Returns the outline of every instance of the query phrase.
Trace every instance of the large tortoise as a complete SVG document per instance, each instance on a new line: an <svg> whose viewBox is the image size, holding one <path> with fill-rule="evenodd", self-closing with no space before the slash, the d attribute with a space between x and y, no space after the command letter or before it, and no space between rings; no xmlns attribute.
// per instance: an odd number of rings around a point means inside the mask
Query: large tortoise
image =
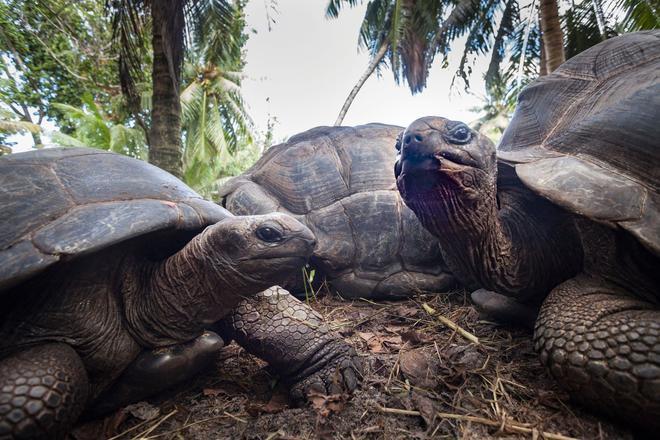
<svg viewBox="0 0 660 440"><path fill-rule="evenodd" d="M513 120L504 134L497 152L492 143L460 122L427 116L412 123L404 132L395 171L400 194L426 227L439 238L447 262L468 284L475 283L483 287L472 295L479 308L496 318L526 320L536 316L534 341L543 363L577 401L638 427L658 430L660 420L660 30L626 35L608 40L572 58L551 75L538 79L521 93Z"/></svg>
<svg viewBox="0 0 660 440"><path fill-rule="evenodd" d="M291 385L294 396L299 398L312 389L327 393L356 386L355 352L321 323L319 316L279 287L257 293L285 279L290 272L299 270L314 247L314 236L304 225L284 214L238 217L215 204L206 201L172 175L141 161L94 149L47 149L0 158L0 393L0 438L60 438L84 411L93 415L141 398L193 375L213 358L226 340L234 339L275 367ZM204 330L215 324L223 336Z"/></svg>
<svg viewBox="0 0 660 440"><path fill-rule="evenodd" d="M437 240L423 228L413 214L401 201L391 171L396 156L391 146L402 128L383 124L369 124L356 127L318 127L294 136L284 143L271 147L257 163L242 175L231 180L220 188L225 207L236 214L261 214L277 211L292 215L308 226L317 237L317 245L310 262L344 297L393 297L410 296L416 291L444 291L454 284L454 280L443 263Z"/></svg>

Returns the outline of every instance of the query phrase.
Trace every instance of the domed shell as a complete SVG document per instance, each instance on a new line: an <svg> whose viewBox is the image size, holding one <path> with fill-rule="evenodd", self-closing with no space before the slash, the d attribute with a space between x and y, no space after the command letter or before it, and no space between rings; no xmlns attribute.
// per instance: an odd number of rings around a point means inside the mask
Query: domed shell
<svg viewBox="0 0 660 440"><path fill-rule="evenodd" d="M453 284L453 278L443 264L437 240L423 228L414 215L403 203L395 186L393 167L396 152L393 147L402 128L383 124L370 124L356 127L318 127L292 137L285 143L271 147L257 163L242 175L231 180L220 188L220 196L224 198L226 208L237 215L256 214L278 211L292 215L307 225L316 234L317 244L311 261L343 295L364 297L409 295L416 290L441 291Z"/></svg>
<svg viewBox="0 0 660 440"><path fill-rule="evenodd" d="M227 210L204 199L172 175L143 161L95 149L79 148L51 148L42 150L13 154L0 158L0 252L0 292L40 272L63 258L70 258L97 251L125 240L159 230L198 230L232 215Z"/></svg>
<svg viewBox="0 0 660 440"><path fill-rule="evenodd" d="M519 178L534 191L566 209L595 220L624 228L655 254L660 254L660 30L628 34L607 40L572 58L550 75L538 79L521 93L515 114L498 147L498 158L514 165Z"/></svg>

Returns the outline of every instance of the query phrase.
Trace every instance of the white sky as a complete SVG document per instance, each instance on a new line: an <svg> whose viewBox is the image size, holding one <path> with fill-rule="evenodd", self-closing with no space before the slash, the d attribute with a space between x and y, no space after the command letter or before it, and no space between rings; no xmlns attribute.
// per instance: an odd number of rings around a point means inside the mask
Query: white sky
<svg viewBox="0 0 660 440"><path fill-rule="evenodd" d="M368 65L369 53L363 50L358 52L358 33L367 3L355 8L343 7L338 19L325 19L326 0L277 0L276 21L268 31L267 8L272 0L251 0L247 6L247 26L256 30L247 43L246 78L243 83L243 95L258 129L265 130L268 115L275 116L279 122L275 127L275 141L320 125L332 125L349 92ZM457 45L448 69L442 69L438 58L431 71L427 88L413 97L407 85L396 86L390 69L383 69L381 77L373 76L367 80L344 119L344 125L356 125L371 122L388 123L405 126L421 116L438 115L469 122L478 116L469 109L481 104L479 98L464 92L459 80L450 95L450 84L462 51L462 45ZM488 62L487 57L481 57L471 80L472 90L480 95L485 94L482 78Z"/></svg>
<svg viewBox="0 0 660 440"><path fill-rule="evenodd" d="M277 0L277 12L268 9L273 0L250 0L246 9L247 30L254 29L247 43L247 63L244 71L243 96L258 131L265 132L269 115L278 119L274 129L274 139L277 143L295 134L320 125L332 125L348 94L369 63L369 53L363 50L358 52L358 32L366 7L366 3L354 8L344 7L338 19L325 19L326 0ZM450 91L451 81L462 52L462 43L457 43L453 52L448 69L441 69L439 56L430 72L426 89L413 97L407 85L396 86L390 69L383 69L380 77L375 75L369 78L356 98L344 119L344 125L356 125L371 122L380 122L405 126L421 116L438 115L467 122L474 120L478 116L469 109L481 105L479 98L465 92L460 82ZM487 57L480 57L471 78L472 93L484 96L483 76L488 62ZM32 141L30 136L17 136L14 151L30 149ZM275 19L269 32L267 12ZM53 124L45 123L45 141Z"/></svg>

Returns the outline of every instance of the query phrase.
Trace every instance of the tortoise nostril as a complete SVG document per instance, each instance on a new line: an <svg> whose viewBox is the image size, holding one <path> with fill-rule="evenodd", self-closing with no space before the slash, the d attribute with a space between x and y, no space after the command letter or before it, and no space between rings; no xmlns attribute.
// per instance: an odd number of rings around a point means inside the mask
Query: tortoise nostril
<svg viewBox="0 0 660 440"><path fill-rule="evenodd" d="M422 142L423 140L422 136L418 134L414 134L416 135L414 137L417 142Z"/></svg>
<svg viewBox="0 0 660 440"><path fill-rule="evenodd" d="M411 136L409 135L407 135L404 139L405 144L409 144L411 140Z"/></svg>

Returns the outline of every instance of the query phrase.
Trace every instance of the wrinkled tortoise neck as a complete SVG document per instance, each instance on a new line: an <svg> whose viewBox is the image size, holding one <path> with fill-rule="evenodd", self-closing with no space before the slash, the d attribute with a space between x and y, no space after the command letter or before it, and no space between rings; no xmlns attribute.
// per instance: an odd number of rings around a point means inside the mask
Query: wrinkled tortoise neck
<svg viewBox="0 0 660 440"><path fill-rule="evenodd" d="M199 335L203 330L229 313L244 297L240 294L245 291L246 279L234 266L234 262L229 259L218 246L214 245L213 234L217 232L217 228L209 227L190 241L183 249L160 263L149 263L142 261L127 260L124 280L122 288L124 297L126 315L134 337L144 346L166 346L189 340Z"/></svg>
<svg viewBox="0 0 660 440"><path fill-rule="evenodd" d="M418 215L425 226L438 237L449 265L459 274L463 275L465 284L472 284L507 295L528 303L538 303L552 287L574 273L581 263L581 251L574 246L579 242L572 218L550 203L534 194L518 181L514 171L510 169L511 175L499 180L494 178L486 185L481 185L477 193L465 194L450 188L439 187L435 197L415 200L411 207Z"/></svg>

